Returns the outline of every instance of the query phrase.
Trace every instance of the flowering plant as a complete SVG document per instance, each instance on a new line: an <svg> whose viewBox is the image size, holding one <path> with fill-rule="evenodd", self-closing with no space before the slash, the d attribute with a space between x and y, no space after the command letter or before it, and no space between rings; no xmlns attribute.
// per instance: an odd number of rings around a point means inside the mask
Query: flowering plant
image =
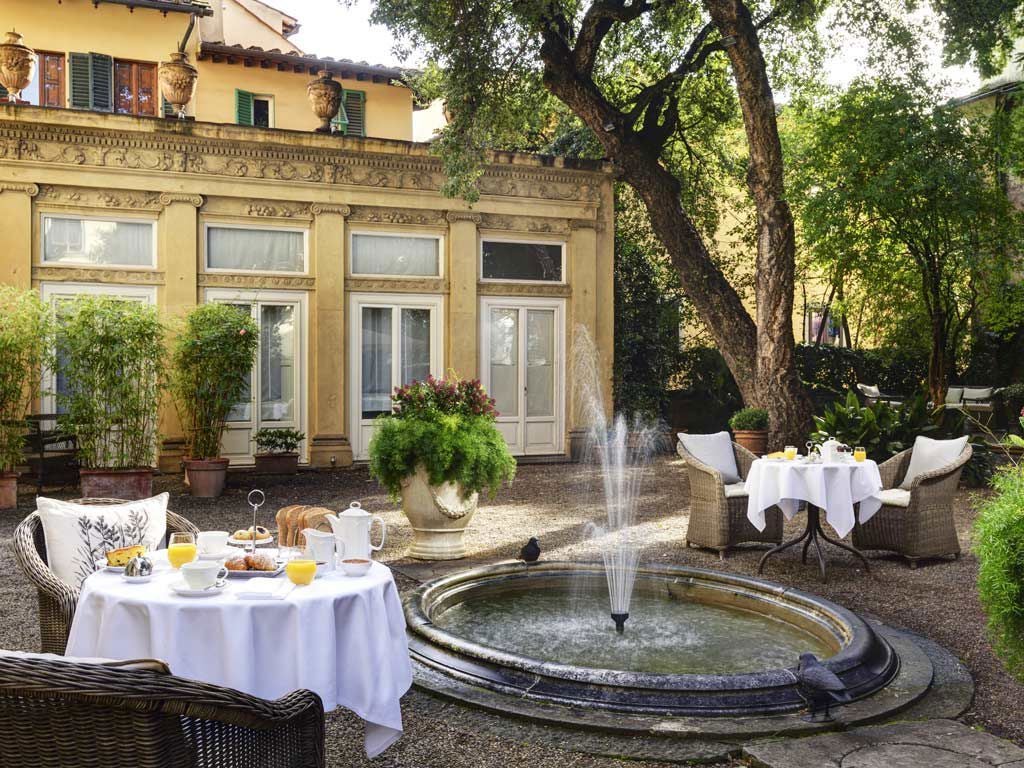
<svg viewBox="0 0 1024 768"><path fill-rule="evenodd" d="M424 382L416 381L401 387L396 387L393 396L393 415L399 418L422 415L428 411L435 410L441 413L469 416L484 416L494 419L499 415L494 406L496 401L487 395L479 380L449 379L435 379L431 374Z"/></svg>

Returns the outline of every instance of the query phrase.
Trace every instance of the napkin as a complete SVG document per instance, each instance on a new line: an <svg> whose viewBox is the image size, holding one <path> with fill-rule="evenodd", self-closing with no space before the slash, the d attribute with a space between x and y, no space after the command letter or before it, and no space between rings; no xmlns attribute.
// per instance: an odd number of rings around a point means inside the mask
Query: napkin
<svg viewBox="0 0 1024 768"><path fill-rule="evenodd" d="M263 577L255 577L247 580L244 585L236 591L236 596L241 599L272 599L281 600L288 596L295 586L286 580Z"/></svg>

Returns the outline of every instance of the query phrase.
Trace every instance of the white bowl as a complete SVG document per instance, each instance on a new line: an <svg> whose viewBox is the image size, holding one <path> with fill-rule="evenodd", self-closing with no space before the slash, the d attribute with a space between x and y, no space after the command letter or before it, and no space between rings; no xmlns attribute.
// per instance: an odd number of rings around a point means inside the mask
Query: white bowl
<svg viewBox="0 0 1024 768"><path fill-rule="evenodd" d="M372 566L372 560L356 559L347 559L339 561L340 567L347 576L361 576L366 574Z"/></svg>

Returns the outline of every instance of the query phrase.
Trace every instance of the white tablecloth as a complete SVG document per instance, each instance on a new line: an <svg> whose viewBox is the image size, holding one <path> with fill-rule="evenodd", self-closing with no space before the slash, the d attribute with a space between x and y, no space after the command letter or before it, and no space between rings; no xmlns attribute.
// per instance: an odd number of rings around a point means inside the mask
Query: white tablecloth
<svg viewBox="0 0 1024 768"><path fill-rule="evenodd" d="M753 463L745 485L748 496L747 517L758 530L765 530L764 510L776 504L790 520L803 500L825 511L827 521L841 538L849 534L855 524L854 505L860 503L860 522L864 523L878 511L882 503L874 496L883 488L878 468L875 461L823 463L807 463L798 461L756 459Z"/></svg>
<svg viewBox="0 0 1024 768"><path fill-rule="evenodd" d="M229 687L272 701L296 689L310 689L321 696L326 712L342 705L366 721L365 744L367 755L374 758L402 735L400 700L412 683L402 605L389 568L376 562L366 576L351 579L340 572L326 572L308 586L294 588L284 600L244 600L234 594L245 581L231 578L224 593L212 597L188 598L175 595L168 586L181 575L168 566L165 553L156 553L157 572L151 582L131 585L118 574L101 571L89 577L84 584L68 642L67 655L118 659L157 658L166 661L175 675Z"/></svg>

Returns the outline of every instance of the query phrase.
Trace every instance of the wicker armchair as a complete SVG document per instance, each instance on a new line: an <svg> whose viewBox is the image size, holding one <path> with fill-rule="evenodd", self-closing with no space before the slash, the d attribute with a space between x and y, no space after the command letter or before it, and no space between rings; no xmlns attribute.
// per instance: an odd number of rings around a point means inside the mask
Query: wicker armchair
<svg viewBox="0 0 1024 768"><path fill-rule="evenodd" d="M237 691L152 671L113 668L95 664L74 663L61 659L0 655L0 765L85 768L128 764L142 768L320 768L325 765L323 705L318 695L300 689L276 701L267 701Z"/></svg>
<svg viewBox="0 0 1024 768"><path fill-rule="evenodd" d="M41 646L43 652L60 654L64 652L79 597L79 589L57 578L47 565L45 539L41 520L38 513L34 512L21 521L14 534L14 549L16 558L22 571L37 589L38 593ZM167 534L175 532L198 532L195 526L184 518L167 510ZM118 499L79 499L74 503L96 505L123 503Z"/></svg>
<svg viewBox="0 0 1024 768"><path fill-rule="evenodd" d="M765 510L766 528L759 532L747 518L747 495L727 497L720 472L695 458L680 442L677 446L678 453L686 462L690 486L690 515L685 545L717 550L722 561L729 549L739 543L752 542L781 544L783 530L782 513L777 505ZM750 451L734 442L733 448L740 479L745 480L756 457Z"/></svg>
<svg viewBox="0 0 1024 768"><path fill-rule="evenodd" d="M916 568L919 560L948 555L958 557L961 550L954 522L953 500L963 468L972 456L972 448L968 443L956 460L937 470L917 476L911 485L909 506L905 507L883 504L879 511L865 523L856 525L853 534L853 545L860 550L883 550L896 552L906 558L911 568ZM910 463L912 448L894 456L880 465L879 469L884 489L896 489L905 476Z"/></svg>

